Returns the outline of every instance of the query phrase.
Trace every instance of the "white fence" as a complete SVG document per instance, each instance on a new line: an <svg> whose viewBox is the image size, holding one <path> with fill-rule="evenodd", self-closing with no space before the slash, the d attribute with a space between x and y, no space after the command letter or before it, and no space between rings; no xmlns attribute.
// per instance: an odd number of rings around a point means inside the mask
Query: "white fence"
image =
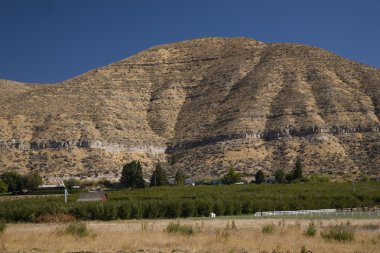
<svg viewBox="0 0 380 253"><path fill-rule="evenodd" d="M311 214L330 213L335 213L338 211L335 209L320 209L318 210L306 210L288 211L273 211L261 212L257 212L253 215L258 217L263 216L273 216L292 215L306 215Z"/></svg>
<svg viewBox="0 0 380 253"><path fill-rule="evenodd" d="M353 216L351 217L358 216L362 217L365 216L380 216L380 211L347 211L339 211L338 213L337 209L320 209L318 210L308 210L286 211L273 211L261 212L257 212L253 215L256 217L273 216L328 216Z"/></svg>

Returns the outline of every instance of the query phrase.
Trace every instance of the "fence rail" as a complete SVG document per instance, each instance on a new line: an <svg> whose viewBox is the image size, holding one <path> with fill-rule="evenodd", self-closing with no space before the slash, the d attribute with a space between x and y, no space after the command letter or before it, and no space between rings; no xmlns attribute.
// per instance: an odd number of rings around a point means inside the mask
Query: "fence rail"
<svg viewBox="0 0 380 253"><path fill-rule="evenodd" d="M256 212L253 217L260 217L281 216L317 216L332 217L336 216L345 217L380 217L380 210L372 211L349 211L333 209L322 209L318 210L307 210L285 211L276 211Z"/></svg>

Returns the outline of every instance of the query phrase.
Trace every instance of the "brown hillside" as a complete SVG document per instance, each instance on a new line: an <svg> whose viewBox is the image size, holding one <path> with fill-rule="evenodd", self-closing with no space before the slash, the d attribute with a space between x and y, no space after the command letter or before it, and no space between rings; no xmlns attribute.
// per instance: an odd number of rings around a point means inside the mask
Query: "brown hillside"
<svg viewBox="0 0 380 253"><path fill-rule="evenodd" d="M322 172L347 177L363 174L379 174L380 154L380 70L344 59L322 49L296 44L267 44L244 38L208 38L187 41L151 48L126 59L55 85L33 85L0 80L0 170L16 169L21 172L38 171L49 177L76 176L97 176L118 177L123 164L133 159L139 159L144 163L147 177L157 161L170 163L169 172L175 172L177 168L182 168L193 176L217 176L225 172L228 167L233 166L247 176L251 176L259 169L272 172L279 167L289 171L298 156L302 159L306 173Z"/></svg>

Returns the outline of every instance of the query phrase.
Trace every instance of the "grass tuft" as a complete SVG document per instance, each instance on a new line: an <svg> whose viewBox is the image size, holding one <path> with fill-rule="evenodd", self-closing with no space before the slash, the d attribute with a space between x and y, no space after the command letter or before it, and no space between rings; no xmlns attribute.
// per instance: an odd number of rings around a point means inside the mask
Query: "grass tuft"
<svg viewBox="0 0 380 253"><path fill-rule="evenodd" d="M5 232L6 228L6 221L4 219L0 219L0 233L1 233Z"/></svg>
<svg viewBox="0 0 380 253"><path fill-rule="evenodd" d="M166 232L171 233L178 233L188 235L194 234L194 230L192 226L190 225L185 224L183 225L178 222L170 222L165 230Z"/></svg>
<svg viewBox="0 0 380 253"><path fill-rule="evenodd" d="M261 230L263 234L272 234L274 231L274 224L265 224L262 228L262 230Z"/></svg>
<svg viewBox="0 0 380 253"><path fill-rule="evenodd" d="M66 228L65 233L76 237L85 237L90 235L94 235L91 230L88 229L86 223L82 222L73 222L75 223L70 223Z"/></svg>
<svg viewBox="0 0 380 253"><path fill-rule="evenodd" d="M330 240L345 241L350 241L354 240L355 230L353 226L348 222L346 223L342 223L338 225L330 225L328 228L321 232L321 236L326 239Z"/></svg>
<svg viewBox="0 0 380 253"><path fill-rule="evenodd" d="M317 233L317 229L315 224L314 221L311 221L308 226L306 230L304 232L305 235L310 237L314 237Z"/></svg>

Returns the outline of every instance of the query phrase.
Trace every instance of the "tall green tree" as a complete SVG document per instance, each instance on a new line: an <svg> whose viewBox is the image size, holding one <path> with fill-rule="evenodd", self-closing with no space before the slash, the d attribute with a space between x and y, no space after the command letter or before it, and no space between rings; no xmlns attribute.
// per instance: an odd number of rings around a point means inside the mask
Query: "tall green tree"
<svg viewBox="0 0 380 253"><path fill-rule="evenodd" d="M8 187L8 191L12 192L21 191L22 189L22 176L16 172L12 171L8 171L10 172L4 172L1 176L0 178L6 183Z"/></svg>
<svg viewBox="0 0 380 253"><path fill-rule="evenodd" d="M295 165L293 169L293 180L300 179L302 178L303 174L303 170L302 166L301 161L298 157L295 164Z"/></svg>
<svg viewBox="0 0 380 253"><path fill-rule="evenodd" d="M128 188L134 188L132 189L139 188L143 188L145 187L145 183L143 178L142 167L139 161L133 161L125 165L123 168L120 180L121 185Z"/></svg>
<svg viewBox="0 0 380 253"><path fill-rule="evenodd" d="M184 170L178 169L175 175L175 180L177 185L183 185L185 184L186 176L184 172L182 171Z"/></svg>
<svg viewBox="0 0 380 253"><path fill-rule="evenodd" d="M275 171L275 178L278 184L279 183L281 184L286 182L285 173L283 169L279 169Z"/></svg>
<svg viewBox="0 0 380 253"><path fill-rule="evenodd" d="M163 186L168 184L166 173L166 172L162 167L160 163L159 162L156 166L155 170L154 170L150 180L150 185L151 187L158 186Z"/></svg>
<svg viewBox="0 0 380 253"><path fill-rule="evenodd" d="M237 183L241 181L241 175L235 171L235 169L231 167L228 171L224 176L222 179L222 182L225 184L232 184Z"/></svg>
<svg viewBox="0 0 380 253"><path fill-rule="evenodd" d="M42 183L43 182L42 178L39 174L35 173L29 173L29 174L22 176L22 189L26 190L31 191L37 190Z"/></svg>
<svg viewBox="0 0 380 253"><path fill-rule="evenodd" d="M265 182L265 177L264 173L260 170L255 174L255 184L260 184Z"/></svg>

